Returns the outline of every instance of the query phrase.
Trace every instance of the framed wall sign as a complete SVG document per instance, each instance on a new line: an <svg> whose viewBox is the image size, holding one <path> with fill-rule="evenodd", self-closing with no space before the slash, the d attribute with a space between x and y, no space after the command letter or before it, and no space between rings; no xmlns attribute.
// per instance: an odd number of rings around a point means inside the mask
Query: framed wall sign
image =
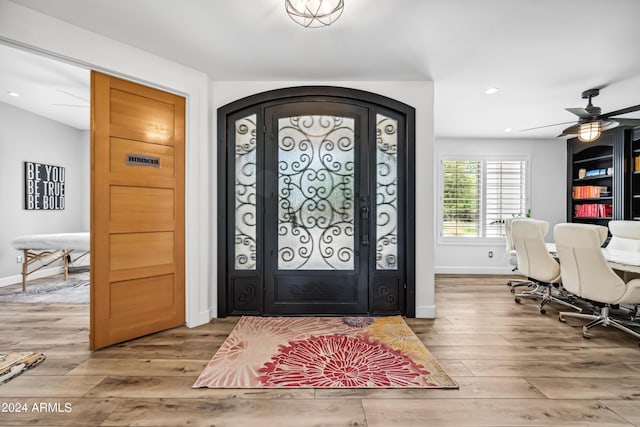
<svg viewBox="0 0 640 427"><path fill-rule="evenodd" d="M25 190L25 210L63 210L65 206L65 167L29 162L24 162Z"/></svg>

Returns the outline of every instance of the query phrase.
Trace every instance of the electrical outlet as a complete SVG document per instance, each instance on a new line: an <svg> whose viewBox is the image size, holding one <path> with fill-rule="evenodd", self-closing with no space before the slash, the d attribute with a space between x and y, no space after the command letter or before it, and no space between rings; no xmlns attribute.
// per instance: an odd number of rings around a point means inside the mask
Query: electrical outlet
<svg viewBox="0 0 640 427"><path fill-rule="evenodd" d="M23 257L21 256L17 256L16 259L16 263L20 264L21 263L23 262Z"/></svg>
<svg viewBox="0 0 640 427"><path fill-rule="evenodd" d="M488 253L488 257L491 258L493 258L493 251L489 251Z"/></svg>

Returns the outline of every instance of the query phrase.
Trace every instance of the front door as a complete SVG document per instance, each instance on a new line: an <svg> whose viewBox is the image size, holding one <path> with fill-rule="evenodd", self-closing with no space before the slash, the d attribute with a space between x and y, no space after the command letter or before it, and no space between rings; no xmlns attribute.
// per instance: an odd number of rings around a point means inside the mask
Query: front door
<svg viewBox="0 0 640 427"><path fill-rule="evenodd" d="M368 148L362 144L368 141L367 109L347 104L302 102L267 108L265 114L266 133L265 176L265 309L266 313L301 314L368 313L368 304L369 213L370 195Z"/></svg>
<svg viewBox="0 0 640 427"><path fill-rule="evenodd" d="M218 276L221 282L219 314L311 315L406 314L407 284L412 276L413 254L407 250L411 245L413 203L409 197L412 174L406 116L375 104L324 93L320 96L287 97L246 106L244 102L229 105L218 112L222 124L219 171L225 171L226 180L219 178L219 232L224 238L219 246L220 262L224 267Z"/></svg>

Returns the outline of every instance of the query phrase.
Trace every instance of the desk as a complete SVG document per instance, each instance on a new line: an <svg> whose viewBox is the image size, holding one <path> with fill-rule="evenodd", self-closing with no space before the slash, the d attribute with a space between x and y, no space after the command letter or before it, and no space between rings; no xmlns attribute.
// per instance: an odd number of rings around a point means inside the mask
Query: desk
<svg viewBox="0 0 640 427"><path fill-rule="evenodd" d="M604 256L611 268L616 270L636 273L640 273L640 252L609 249L605 247L602 250ZM556 257L556 247L555 243L546 243L548 251Z"/></svg>

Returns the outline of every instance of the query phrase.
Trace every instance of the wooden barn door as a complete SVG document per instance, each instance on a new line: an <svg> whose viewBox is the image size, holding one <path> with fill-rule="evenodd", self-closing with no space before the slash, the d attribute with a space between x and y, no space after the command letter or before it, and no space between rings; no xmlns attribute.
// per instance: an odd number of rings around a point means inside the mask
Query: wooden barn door
<svg viewBox="0 0 640 427"><path fill-rule="evenodd" d="M180 325L185 323L184 197L185 101L182 97L98 73L92 72L91 153L91 299L90 348L95 349Z"/></svg>

